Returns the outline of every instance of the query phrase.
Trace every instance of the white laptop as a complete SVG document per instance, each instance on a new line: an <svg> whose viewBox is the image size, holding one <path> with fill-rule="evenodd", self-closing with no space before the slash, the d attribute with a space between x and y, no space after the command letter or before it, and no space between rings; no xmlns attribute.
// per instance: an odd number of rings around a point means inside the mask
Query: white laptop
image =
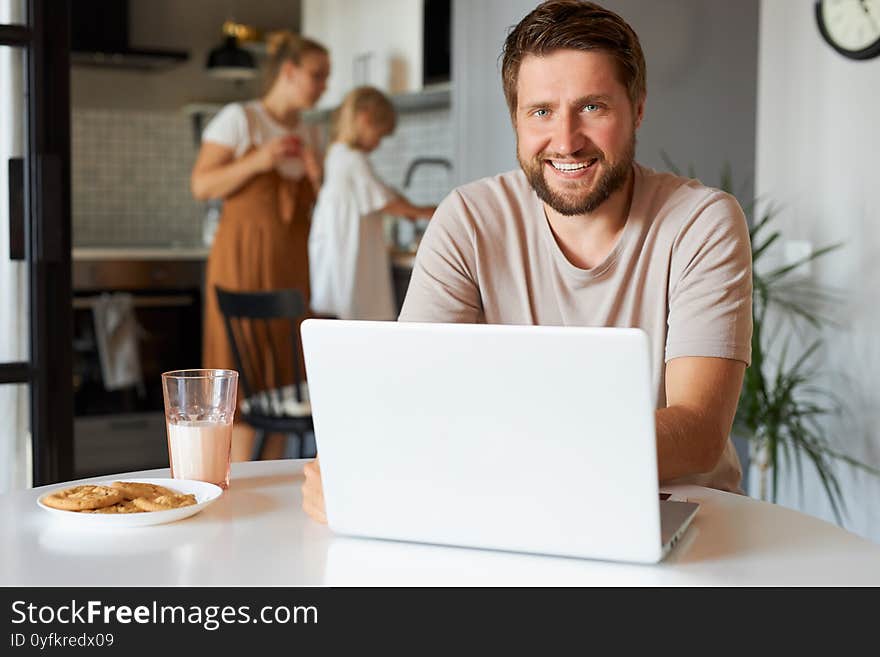
<svg viewBox="0 0 880 657"><path fill-rule="evenodd" d="M651 385L648 337L639 329L514 326L350 321L308 319L301 330L329 527L346 535L587 558L653 563L662 559L693 518L697 504L659 500L654 422L655 395Z"/></svg>

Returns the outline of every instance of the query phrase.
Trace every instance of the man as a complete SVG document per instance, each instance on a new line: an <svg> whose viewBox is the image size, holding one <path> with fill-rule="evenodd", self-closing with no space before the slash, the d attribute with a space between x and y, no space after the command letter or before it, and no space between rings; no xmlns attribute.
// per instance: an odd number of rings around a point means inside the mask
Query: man
<svg viewBox="0 0 880 657"><path fill-rule="evenodd" d="M651 339L653 380L657 393L656 427L659 479L665 483L691 483L739 492L742 470L729 437L744 372L750 358L751 322L751 257L747 225L741 208L731 196L691 180L646 169L634 162L636 132L642 122L646 92L645 63L637 35L619 16L592 3L575 0L551 0L538 6L511 31L503 49L502 80L517 140L517 154L521 169L459 187L439 206L420 247L400 321L641 327ZM305 466L304 508L313 518L326 523L318 462Z"/></svg>

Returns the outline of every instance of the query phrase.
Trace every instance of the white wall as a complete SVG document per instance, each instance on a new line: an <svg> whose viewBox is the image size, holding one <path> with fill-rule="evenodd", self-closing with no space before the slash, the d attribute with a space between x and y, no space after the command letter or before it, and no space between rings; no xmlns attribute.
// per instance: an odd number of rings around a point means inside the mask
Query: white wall
<svg viewBox="0 0 880 657"><path fill-rule="evenodd" d="M509 26L513 25L536 6L535 0L452 0L452 112L455 185L512 169L517 166L513 133L501 85L499 56Z"/></svg>
<svg viewBox="0 0 880 657"><path fill-rule="evenodd" d="M821 260L812 272L816 280L842 291L847 301L836 312L840 328L826 330L827 350L824 366L828 373L824 381L846 400L852 415L828 422L829 433L836 438L841 449L880 468L880 395L877 385L880 368L880 303L876 286L880 278L880 190L877 160L880 145L877 118L880 101L880 58L861 62L844 59L823 42L815 24L812 0L761 0L756 187L759 194L784 205L778 224L788 239L805 239L817 246L842 241L845 247ZM847 528L875 541L880 541L880 480L842 467L840 476L850 512ZM794 476L784 478L782 503L831 520L832 516L820 484L806 465L805 494L801 503Z"/></svg>
<svg viewBox="0 0 880 657"><path fill-rule="evenodd" d="M709 184L718 184L724 161L731 162L737 181L751 180L753 174L757 56L757 0L666 0L657 3L640 0L606 0L601 3L625 17L639 35L647 61L648 91L645 120L638 136L638 161L656 168L666 169L659 152L664 149L683 170L692 164L698 176ZM499 55L508 29L536 6L536 0L453 0L453 110L456 151L456 176L458 183L516 168L514 139L501 89ZM746 186L744 197L751 197L751 185Z"/></svg>
<svg viewBox="0 0 880 657"><path fill-rule="evenodd" d="M302 29L305 34L320 41L330 49L332 64L327 90L319 102L318 108L332 108L338 105L346 93L356 86L366 84L378 87L390 95L417 91L422 88L423 4L412 0L302 0ZM359 70L354 61L359 57L368 57L365 70Z"/></svg>

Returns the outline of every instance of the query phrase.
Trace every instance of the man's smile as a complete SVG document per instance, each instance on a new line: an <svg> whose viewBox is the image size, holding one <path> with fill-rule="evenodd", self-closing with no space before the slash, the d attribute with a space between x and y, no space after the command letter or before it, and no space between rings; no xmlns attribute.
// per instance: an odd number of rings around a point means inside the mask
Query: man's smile
<svg viewBox="0 0 880 657"><path fill-rule="evenodd" d="M598 160L597 157L578 161L556 160L550 159L545 161L554 171L556 174L566 178L578 178L584 175L591 169Z"/></svg>

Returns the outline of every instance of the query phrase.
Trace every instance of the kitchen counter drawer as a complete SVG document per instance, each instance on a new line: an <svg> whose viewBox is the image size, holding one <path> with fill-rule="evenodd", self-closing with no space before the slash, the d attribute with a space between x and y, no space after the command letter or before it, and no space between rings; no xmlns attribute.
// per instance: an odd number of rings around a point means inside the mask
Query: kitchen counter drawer
<svg viewBox="0 0 880 657"><path fill-rule="evenodd" d="M158 260L162 261L173 260L207 260L211 248L200 246L154 246L150 247L144 246L75 246L72 250L72 257L73 261L84 260Z"/></svg>
<svg viewBox="0 0 880 657"><path fill-rule="evenodd" d="M73 265L73 290L103 290L112 289L131 290L154 289L188 289L201 287L203 278L204 262L197 260L102 260L98 261L76 260Z"/></svg>
<svg viewBox="0 0 880 657"><path fill-rule="evenodd" d="M80 477L99 475L159 467L168 467L168 454L164 412L158 411L123 415L76 417L74 423L74 454L75 476Z"/></svg>

